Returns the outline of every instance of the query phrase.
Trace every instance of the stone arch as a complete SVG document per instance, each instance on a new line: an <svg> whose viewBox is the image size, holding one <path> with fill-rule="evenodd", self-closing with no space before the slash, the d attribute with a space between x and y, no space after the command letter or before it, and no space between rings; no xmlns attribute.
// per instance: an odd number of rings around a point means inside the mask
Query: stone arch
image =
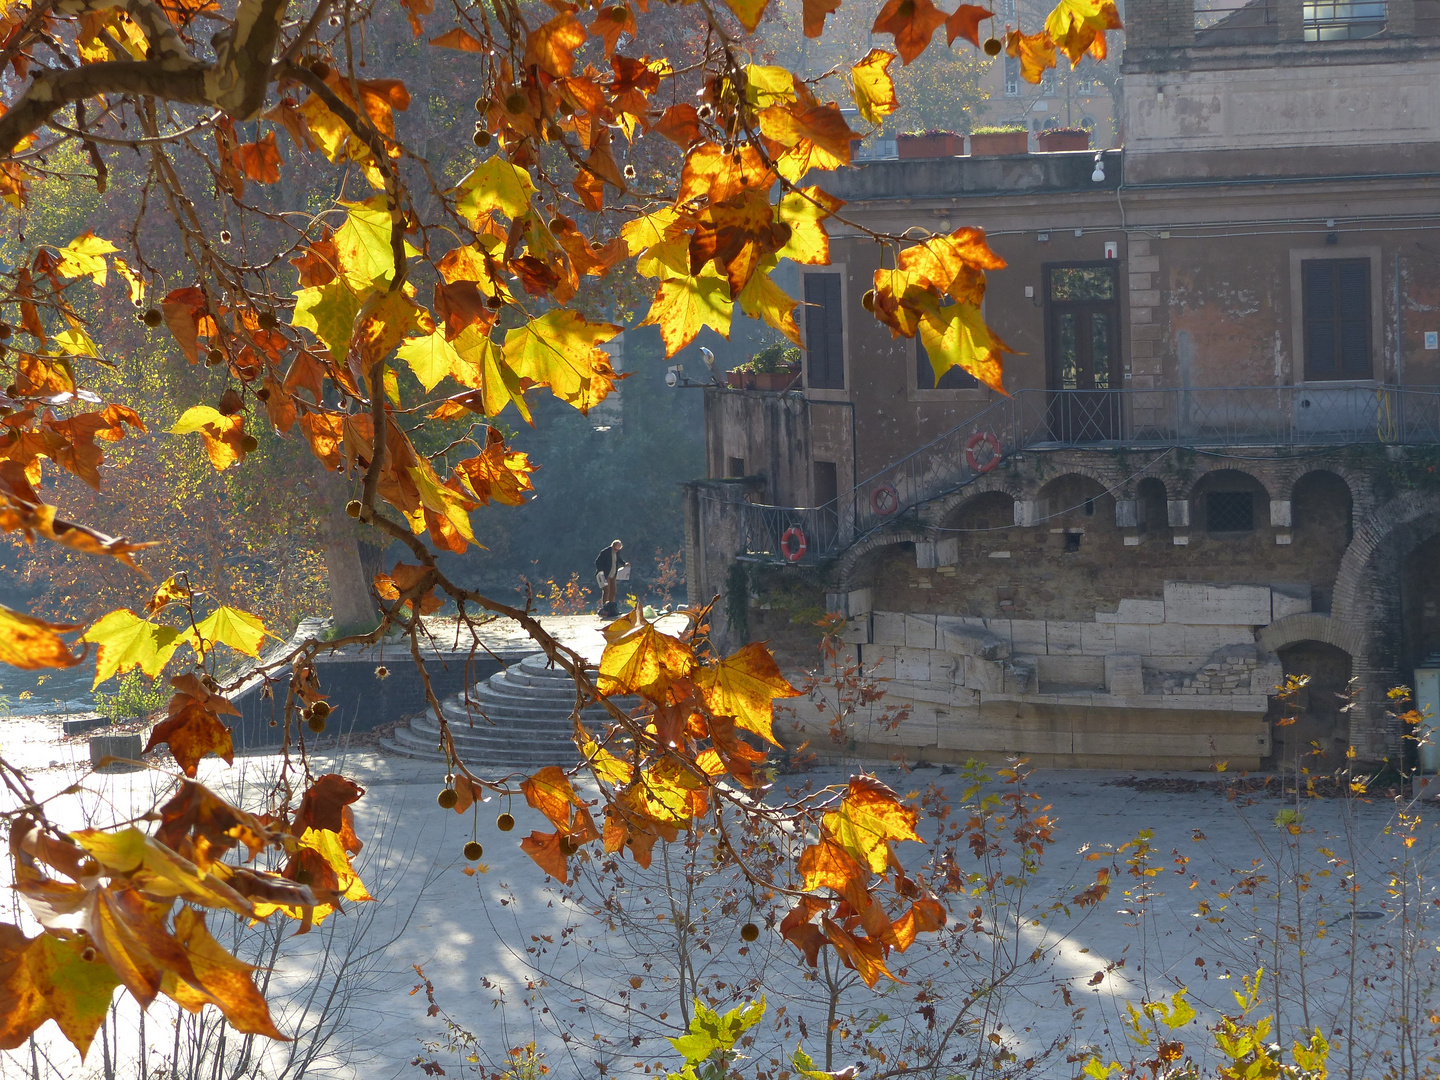
<svg viewBox="0 0 1440 1080"><path fill-rule="evenodd" d="M1080 476L1094 481L1107 493L1119 498L1125 477L1120 471L1096 467L1083 463L1076 463L1067 461L1054 475L1032 481L1032 488L1029 497L1037 499L1043 490L1068 476Z"/></svg>
<svg viewBox="0 0 1440 1080"><path fill-rule="evenodd" d="M1261 530L1270 524L1270 491L1262 479L1249 470L1232 468L1229 464L1223 467L1209 469L1194 479L1185 495L1190 505L1190 521L1192 530L1215 533L1209 514L1211 500L1206 499L1211 493L1250 492L1252 496L1250 531Z"/></svg>
<svg viewBox="0 0 1440 1080"><path fill-rule="evenodd" d="M1323 464L1317 464L1312 467L1298 466L1290 470L1277 481L1274 497L1278 499L1293 500L1295 487L1303 481L1317 473L1330 473L1344 483L1349 490L1353 504L1357 503L1362 493L1368 490L1371 484L1343 465L1327 459Z"/></svg>
<svg viewBox="0 0 1440 1080"><path fill-rule="evenodd" d="M1387 756L1398 761L1403 749L1399 731L1391 728L1386 719L1386 690L1410 676L1405 669L1402 626L1401 577L1405 555L1440 532L1440 493L1412 490L1392 499L1371 512L1358 517L1354 534L1340 562L1332 602L1332 620L1354 629L1363 642L1363 654L1358 656L1354 672L1364 691L1352 717L1352 739L1361 758L1371 762Z"/></svg>
<svg viewBox="0 0 1440 1080"><path fill-rule="evenodd" d="M1347 749L1351 742L1351 718L1345 706L1351 677L1355 667L1354 655L1340 646L1306 637L1281 647L1276 654L1286 677L1306 675L1309 683L1296 692L1288 705L1272 698L1269 714L1272 723L1286 717L1290 722L1272 727L1272 758L1283 767L1309 766L1333 769L1345 764Z"/></svg>
<svg viewBox="0 0 1440 1080"><path fill-rule="evenodd" d="M1022 487L1010 477L998 477L993 473L981 477L960 490L928 503L922 513L922 519L928 524L941 525L961 507L979 497L997 492L1009 495L1013 501L1018 502L1024 498Z"/></svg>
<svg viewBox="0 0 1440 1080"><path fill-rule="evenodd" d="M1267 499L1272 498L1271 487L1257 470L1237 467L1236 463L1228 461L1219 461L1203 470L1192 473L1186 482L1174 484L1170 496L1173 500L1182 498L1193 501L1196 491L1209 483L1212 484L1224 474L1233 474L1246 479L1259 487Z"/></svg>
<svg viewBox="0 0 1440 1080"><path fill-rule="evenodd" d="M880 549L905 543L917 543L933 540L935 535L928 530L908 529L896 529L878 532L861 540L846 550L836 564L836 584L839 589L847 591L856 588L855 573L865 556Z"/></svg>
<svg viewBox="0 0 1440 1080"><path fill-rule="evenodd" d="M1257 642L1264 651L1278 654L1279 650L1304 641L1318 641L1341 649L1356 659L1364 653L1364 638L1357 628L1344 624L1329 616L1317 613L1297 613L1275 621L1258 631Z"/></svg>

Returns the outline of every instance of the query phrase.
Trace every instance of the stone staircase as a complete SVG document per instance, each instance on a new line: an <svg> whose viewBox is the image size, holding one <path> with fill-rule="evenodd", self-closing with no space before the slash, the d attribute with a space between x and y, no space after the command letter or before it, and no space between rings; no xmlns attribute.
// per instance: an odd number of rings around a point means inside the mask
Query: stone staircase
<svg viewBox="0 0 1440 1080"><path fill-rule="evenodd" d="M527 657L470 688L468 705L463 693L445 701L442 707L459 756L473 770L484 773L543 764L569 764L578 760L570 714L575 698L575 683L563 669L548 667L545 655L538 653ZM396 729L391 738L379 740L385 751L418 759L444 761L444 755L439 750L439 724L428 711ZM592 703L583 715L599 719L604 710ZM634 699L616 699L617 704L627 709L634 706Z"/></svg>

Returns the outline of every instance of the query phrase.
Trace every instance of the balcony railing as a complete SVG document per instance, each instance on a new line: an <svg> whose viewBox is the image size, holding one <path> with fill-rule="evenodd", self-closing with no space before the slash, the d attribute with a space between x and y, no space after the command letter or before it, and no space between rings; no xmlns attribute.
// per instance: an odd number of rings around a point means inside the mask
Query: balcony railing
<svg viewBox="0 0 1440 1080"><path fill-rule="evenodd" d="M1002 459L1022 449L1316 446L1367 444L1402 445L1440 443L1440 389L1311 384L1307 386L1195 388L1106 391L1021 390L992 404L942 435L866 479L825 506L800 508L740 503L746 553L809 563L836 553L917 507L965 487L989 469L995 446ZM804 538L804 555L793 559L800 535Z"/></svg>

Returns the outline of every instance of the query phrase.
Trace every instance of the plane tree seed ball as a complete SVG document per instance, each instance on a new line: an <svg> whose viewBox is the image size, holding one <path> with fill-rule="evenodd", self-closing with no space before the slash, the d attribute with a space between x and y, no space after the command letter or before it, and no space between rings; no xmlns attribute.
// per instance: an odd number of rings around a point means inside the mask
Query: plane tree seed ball
<svg viewBox="0 0 1440 1080"><path fill-rule="evenodd" d="M512 831L515 825L515 821L512 815L508 813L502 813L497 819L497 828L503 832L507 832Z"/></svg>
<svg viewBox="0 0 1440 1080"><path fill-rule="evenodd" d="M458 802L458 794L453 788L445 788L437 795L437 802L440 807L444 809L453 809Z"/></svg>
<svg viewBox="0 0 1440 1080"><path fill-rule="evenodd" d="M477 861L483 856L483 845L473 840L465 844L464 849L464 855L467 860L472 862Z"/></svg>
<svg viewBox="0 0 1440 1080"><path fill-rule="evenodd" d="M753 942L757 940L759 935L758 927L753 923L747 923L742 928L740 932L741 939L747 942Z"/></svg>

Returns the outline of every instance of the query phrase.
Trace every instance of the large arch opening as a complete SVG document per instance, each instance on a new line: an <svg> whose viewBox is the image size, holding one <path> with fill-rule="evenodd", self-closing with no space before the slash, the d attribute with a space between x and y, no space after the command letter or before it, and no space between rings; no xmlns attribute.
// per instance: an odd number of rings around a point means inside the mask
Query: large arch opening
<svg viewBox="0 0 1440 1080"><path fill-rule="evenodd" d="M1440 667L1440 533L1417 545L1404 558L1401 570L1401 597L1404 657L1404 666L1410 673L1417 667Z"/></svg>
<svg viewBox="0 0 1440 1080"><path fill-rule="evenodd" d="M1351 679L1352 657L1344 650L1325 642L1306 640L1280 647L1277 652L1286 676L1308 676L1309 682L1292 703L1299 712L1293 723L1283 723L1288 711L1273 701L1270 712L1273 762L1289 770L1299 766L1315 771L1329 771L1344 765L1350 740L1349 722L1344 695Z"/></svg>
<svg viewBox="0 0 1440 1080"><path fill-rule="evenodd" d="M1139 482L1136 491L1140 529L1145 535L1168 541L1171 533L1168 517L1168 503L1166 487L1163 481L1156 477L1146 477Z"/></svg>
<svg viewBox="0 0 1440 1080"><path fill-rule="evenodd" d="M961 504L946 517L942 529L949 530L987 532L1011 528L1015 523L1015 503L1011 495L1003 491L990 491L979 495Z"/></svg>

